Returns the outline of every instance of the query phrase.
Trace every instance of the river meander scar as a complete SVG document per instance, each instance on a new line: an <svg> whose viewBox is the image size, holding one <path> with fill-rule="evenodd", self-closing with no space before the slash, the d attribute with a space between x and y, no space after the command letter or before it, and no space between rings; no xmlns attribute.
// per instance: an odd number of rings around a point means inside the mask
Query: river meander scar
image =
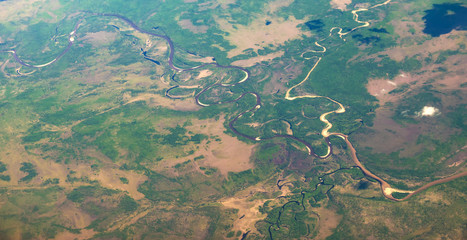
<svg viewBox="0 0 467 240"><path fill-rule="evenodd" d="M291 96L292 91L310 79L311 74L317 67L322 60L324 56L318 57L316 62L303 80L286 91L285 99L291 101L298 99L303 99L324 98L338 105L337 109L332 111L326 112L320 115L320 119L325 125L321 132L321 134L326 141L328 146L328 150L325 156L316 155L313 151L311 145L305 141L292 135L278 135L268 138L262 138L258 136L250 136L242 133L237 130L234 125L236 121L247 113L253 113L261 108L261 99L258 93L252 92L247 92L242 94L234 100L228 101L221 101L211 104L200 102L199 97L210 89L216 87L231 87L242 83L246 81L250 78L250 73L247 69L236 66L225 66L221 65L216 62L205 63L195 67L184 69L175 66L173 62L174 54L174 45L171 39L167 36L158 34L142 29L126 17L116 14L88 13L94 16L113 17L120 19L127 23L134 29L139 32L164 39L167 43L169 52L168 61L169 67L178 73L186 71L190 71L210 65L220 68L233 69L241 70L245 75L241 80L231 83L225 83L217 82L211 85L204 87L198 85L192 86L184 86L176 85L168 89L166 92L167 97L176 99L182 97L194 97L196 102L199 106L206 107L213 105L236 102L248 95L252 95L256 98L256 102L254 106L238 114L234 119L230 121L229 126L234 133L238 135L254 141L262 141L274 138L287 138L295 140L305 145L309 154L321 158L328 158L332 153L332 148L329 136L337 136L344 139L351 152L352 158L357 167L360 168L365 175L378 181L381 187L382 194L387 198L396 201L403 201L420 192L434 185L450 181L457 178L467 176L467 171L448 177L431 182L413 191L401 190L393 188L388 183L365 168L359 160L355 149L348 139L346 134L329 132L332 128L332 123L327 118L327 116L334 113L338 114L346 112L343 104L329 97L310 94L295 96ZM35 65L27 63L18 57L14 49L0 51L13 54L16 61L23 66L34 68L40 68L48 66L57 61L70 50L71 46L76 42L75 35L83 18L78 21L73 30L69 35L68 42L68 46L56 57L52 60L44 64ZM330 29L329 38L333 33L336 28L337 33L341 39L345 41L344 36L360 28L368 27L371 23L359 20L358 13L388 4L392 0L388 0L384 2L367 8L352 10L353 20L361 25L353 28L347 32L343 33L341 27L334 27ZM170 91L176 88L194 89L199 88L202 90L196 95L194 93L176 97L170 95ZM327 49L317 41L315 45L323 49L319 51L311 50L307 52L325 54ZM392 196L393 192L406 193L410 193L402 199L397 199ZM305 52L301 56L306 59L313 59L310 57L304 57ZM17 72L20 74L18 68Z"/></svg>

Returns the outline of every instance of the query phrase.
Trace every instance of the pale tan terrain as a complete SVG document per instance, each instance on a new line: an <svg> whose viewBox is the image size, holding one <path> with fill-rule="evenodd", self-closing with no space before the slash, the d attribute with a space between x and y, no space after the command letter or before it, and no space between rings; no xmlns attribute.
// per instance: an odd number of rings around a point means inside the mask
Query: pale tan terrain
<svg viewBox="0 0 467 240"><path fill-rule="evenodd" d="M58 20L53 11L59 9L61 6L58 0L18 0L16 1L4 1L0 2L0 22L17 21L25 18L37 16L35 15L43 9L40 8L47 8L50 16L55 20L42 19L47 22L53 22ZM21 26L22 28L27 26Z"/></svg>
<svg viewBox="0 0 467 240"><path fill-rule="evenodd" d="M194 99L193 98L181 99L170 99L164 96L163 96L156 94L145 93L132 98L129 98L127 104L128 104L140 101L144 101L150 106L160 106L175 110L186 111L195 111L200 109L201 107L197 105Z"/></svg>
<svg viewBox="0 0 467 240"><path fill-rule="evenodd" d="M324 207L320 207L322 208L313 208L313 211L317 213L319 216L318 234L314 239L320 240L323 239L323 240L333 234L333 230L337 227L342 218L342 216L337 214L335 211Z"/></svg>
<svg viewBox="0 0 467 240"><path fill-rule="evenodd" d="M178 23L183 29L187 29L194 33L198 33L196 34L202 33L206 33L209 27L205 25L200 26L196 25L193 24L191 20L187 19L182 19L184 20L179 20Z"/></svg>
<svg viewBox="0 0 467 240"><path fill-rule="evenodd" d="M203 70L201 70L198 75L198 76L195 77L198 79L200 79L211 76L213 73L213 72L207 69Z"/></svg>
<svg viewBox="0 0 467 240"><path fill-rule="evenodd" d="M134 171L123 170L112 168L108 169L102 170L99 173L91 177L92 180L98 180L101 185L106 188L119 190L128 192L130 196L136 200L140 200L140 199L144 198L144 194L140 193L138 190L139 185L143 183L147 180L147 176L133 172ZM124 178L128 179L129 183L125 184L121 182L120 177L124 177Z"/></svg>
<svg viewBox="0 0 467 240"><path fill-rule="evenodd" d="M262 55L255 57L250 58L242 60L238 60L231 63L232 65L244 67L251 67L257 64L265 61L266 62L267 62L280 57L284 54L284 51L279 51L277 52L271 53L266 55Z"/></svg>
<svg viewBox="0 0 467 240"><path fill-rule="evenodd" d="M420 55L422 57L428 57L430 53L435 53L439 51L454 50L459 50L459 44L465 43L467 41L467 37L462 31L458 31L454 30L452 33L446 34L440 36L426 41L420 44L402 46L398 46L390 49L385 52L390 58L399 61L403 61L406 57L409 58L416 55Z"/></svg>
<svg viewBox="0 0 467 240"><path fill-rule="evenodd" d="M288 0L286 1L274 1L265 6L263 10L264 14L257 15L248 25L243 25L231 23L229 18L221 17L223 18L217 17L215 19L221 30L222 30L228 34L223 37L236 47L228 52L228 57L231 58L244 53L248 49L255 52L266 47L274 46L274 47L282 45L288 41L296 39L300 39L304 36L309 36L309 32L302 32L299 27L299 25L305 23L307 19L295 19L292 15L287 19L275 16L276 11L283 7L289 6L294 0ZM265 25L265 21L270 21L271 25Z"/></svg>
<svg viewBox="0 0 467 240"><path fill-rule="evenodd" d="M193 120L193 125L188 127L187 130L204 134L211 136L217 136L221 141L217 141L211 140L210 144L202 144L196 154L206 157L198 162L200 165L214 167L218 169L222 175L227 176L228 172L239 172L253 168L253 164L250 160L250 157L253 152L254 145L250 145L239 140L235 137L233 137L224 133L224 128L223 124L225 120L223 117L218 120Z"/></svg>
<svg viewBox="0 0 467 240"><path fill-rule="evenodd" d="M401 156L410 156L422 149L415 143L418 135L434 131L439 138L447 140L448 136L457 132L452 129L437 130L440 128L422 124L420 125L407 124L403 126L392 120L393 109L399 104L400 100L417 93L418 90L427 85L431 85L438 91L445 93L441 95L442 105L447 106L455 105L464 100L454 99L450 91L466 91L459 86L464 83L467 76L465 65L467 58L465 54L449 56L442 62L436 63L440 53L447 50L465 52L462 46L466 41L467 37L464 32L454 30L448 34L444 34L439 37L432 38L423 32L423 22L420 15L406 15L391 22L398 37L399 45L386 51L369 56L377 60L379 55L384 54L396 61L402 61L413 57L422 63L426 57L430 57L434 63L425 64L421 69L410 73L402 72L394 78L369 79L367 86L368 92L377 98L380 107L376 109L376 116L374 124L371 128L375 133L361 138L361 144L365 146L371 146L378 151L390 152L405 148L401 153ZM434 117L445 114L443 109L438 109L432 106L424 106L428 111L432 109L433 115L420 111L419 117ZM410 11L412 7L424 7L408 5L406 11ZM389 142L381 140L389 138L395 140ZM388 93L393 90L401 90L403 87L403 91Z"/></svg>
<svg viewBox="0 0 467 240"><path fill-rule="evenodd" d="M136 190L141 183L147 180L146 176L130 171L119 170L117 166L109 160L105 160L105 156L93 150L88 150L87 155L100 157L98 158L107 163L101 170L93 171L89 165L83 163L66 165L43 159L27 153L22 145L10 145L10 151L1 151L6 157L1 157L2 161L9 166L5 174L10 175L11 182L0 181L0 187L7 187L11 189L46 188L47 186L42 187L38 185L43 181L47 179L59 179L59 186L69 189L83 185L89 185L81 182L73 183L66 182L70 167L74 172L73 177L81 178L86 177L92 180L97 180L103 187L120 190L128 192L130 196L136 199L140 199L145 196ZM21 166L20 162L31 162L36 167L38 175L30 183L18 182L19 179L27 175L27 174L19 170ZM120 177L124 177L129 180L129 184L124 184L120 181Z"/></svg>
<svg viewBox="0 0 467 240"><path fill-rule="evenodd" d="M60 201L64 201L61 203L57 204L58 205L57 209L60 213L60 219L62 224L67 227L75 229L81 229L86 227L90 224L91 224L94 219L93 217L84 211L80 209L73 203L69 201L65 201L67 199L65 198Z"/></svg>
<svg viewBox="0 0 467 240"><path fill-rule="evenodd" d="M266 201L275 199L251 199L255 194L260 193L271 193L278 190L276 186L267 184L263 182L247 188L239 192L233 197L226 198L221 200L220 202L224 207L237 209L239 210L238 215L237 213L238 218L234 220L232 231L241 231L244 233L248 231L257 232L255 225L257 221L264 219L267 215L259 212L259 207L263 205ZM285 196L285 192L287 192L288 188L284 187L281 195Z"/></svg>
<svg viewBox="0 0 467 240"><path fill-rule="evenodd" d="M2 156L0 156L0 159L9 166L5 174L10 176L12 181L8 182L0 181L0 187L5 186L11 187L12 186L24 186L25 184L18 181L22 178L28 175L20 170L22 162L28 162L33 164L36 166L37 172L39 177L34 178L30 183L33 184L38 184L41 182L41 178L45 179L48 178L59 178L64 184L66 177L67 171L63 165L50 161L44 160L40 158L26 152L23 145L16 143L12 140L8 145L8 148L1 152Z"/></svg>
<svg viewBox="0 0 467 240"><path fill-rule="evenodd" d="M343 10L341 11L346 11L347 9L347 5L351 4L352 0L331 0L331 6L336 9Z"/></svg>
<svg viewBox="0 0 467 240"><path fill-rule="evenodd" d="M92 237L98 233L91 229L82 229L81 231L80 229L80 234L74 234L70 232L66 231L61 232L56 235L54 239L55 240L66 240L73 239L80 240L84 240L92 238Z"/></svg>
<svg viewBox="0 0 467 240"><path fill-rule="evenodd" d="M286 7L293 3L295 1L293 0L275 0L275 1L268 2L270 3L265 7L265 12L270 13L268 14L272 14L274 13L281 8Z"/></svg>
<svg viewBox="0 0 467 240"><path fill-rule="evenodd" d="M239 218L234 222L233 231L239 231L246 232L252 230L257 230L254 226L256 222L266 217L266 215L259 212L259 207L263 205L267 201L263 199L252 201L248 201L247 199L235 198L231 198L221 202L225 207L230 208L234 208L239 210L238 214Z"/></svg>
<svg viewBox="0 0 467 240"><path fill-rule="evenodd" d="M367 88L369 93L378 99L381 106L388 102L395 102L399 100L402 96L402 94L390 94L389 92L398 88L399 87L404 86L404 84L408 85L408 91L414 88L417 83L420 79L420 76L409 74L411 73L402 73L393 79L370 79L367 84Z"/></svg>
<svg viewBox="0 0 467 240"><path fill-rule="evenodd" d="M115 32L101 31L97 32L92 32L86 33L86 35L79 40L81 40L87 42L88 42L94 46L92 47L97 47L111 44L117 37L119 33Z"/></svg>
<svg viewBox="0 0 467 240"><path fill-rule="evenodd" d="M238 55L243 54L245 50L250 49L256 52L256 51L264 48L270 45L279 46L290 40L299 39L303 38L303 36L309 36L309 32L302 32L298 26L306 22L305 19L298 20L291 16L286 20L280 17L271 17L259 16L246 26L242 25L233 25L226 20L227 19L216 18L216 20L222 30L229 34L224 38L237 48L228 51L228 57L231 58ZM267 26L265 24L266 20L272 21L271 25Z"/></svg>
<svg viewBox="0 0 467 240"><path fill-rule="evenodd" d="M437 129L425 124L406 124L403 126L395 122L392 118L394 113L391 106L399 104L400 100L411 95L427 84L434 86L438 91L447 92L454 90L461 90L460 85L465 82L467 76L467 72L462 63L467 61L467 57L464 55L449 56L443 64L431 64L424 67L418 71L413 73L401 73L393 79L370 79L367 85L368 92L377 98L379 103L380 107L375 110L376 116L374 125L370 128L376 132L361 138L360 143L364 146L370 146L379 151L387 153L403 149L400 156L410 156L420 151L422 146L416 144L417 137L421 134L429 132L436 132L437 137L443 139L447 140L448 136L457 132L457 130L437 127ZM426 109L433 108L433 114L429 114L420 109L419 117L435 117L444 114L443 110L440 110L431 106L425 106ZM442 95L442 99L443 105L448 106L457 104L459 100L449 95ZM390 94L391 90L396 90L402 87L406 90ZM446 68L447 72L441 72L437 69L440 67ZM394 140L389 142L384 140L389 138Z"/></svg>

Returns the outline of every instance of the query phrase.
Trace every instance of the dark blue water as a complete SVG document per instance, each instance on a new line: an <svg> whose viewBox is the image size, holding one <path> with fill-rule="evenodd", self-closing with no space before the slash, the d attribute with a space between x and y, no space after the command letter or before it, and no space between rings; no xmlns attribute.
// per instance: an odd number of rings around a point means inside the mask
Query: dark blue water
<svg viewBox="0 0 467 240"><path fill-rule="evenodd" d="M357 40L361 43L366 44L374 43L375 42L379 42L381 37L375 36L364 37L363 35L359 34L354 34L356 35L352 35L352 39L353 38Z"/></svg>
<svg viewBox="0 0 467 240"><path fill-rule="evenodd" d="M358 183L357 188L358 190L362 190L366 189L370 186L370 182L364 181L362 181Z"/></svg>
<svg viewBox="0 0 467 240"><path fill-rule="evenodd" d="M372 28L368 30L374 32L379 33L390 33L384 28Z"/></svg>
<svg viewBox="0 0 467 240"><path fill-rule="evenodd" d="M437 37L443 34L449 33L453 30L467 30L467 8L458 3L447 3L443 4L434 4L432 9L425 11L426 15L422 18L425 22L425 27L423 32L432 36L433 37Z"/></svg>
<svg viewBox="0 0 467 240"><path fill-rule="evenodd" d="M310 30L314 30L321 31L324 26L324 23L319 19L317 20L312 20L305 23L305 24Z"/></svg>
<svg viewBox="0 0 467 240"><path fill-rule="evenodd" d="M146 59L158 65L162 65L161 64L160 62L147 57L143 57Z"/></svg>

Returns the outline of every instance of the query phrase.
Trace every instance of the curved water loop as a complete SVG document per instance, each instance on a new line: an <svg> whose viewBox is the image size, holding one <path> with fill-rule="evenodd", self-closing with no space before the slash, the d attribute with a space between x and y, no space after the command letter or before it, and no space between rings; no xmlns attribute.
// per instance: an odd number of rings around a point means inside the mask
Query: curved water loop
<svg viewBox="0 0 467 240"><path fill-rule="evenodd" d="M66 48L56 57L47 63L35 65L36 64L30 64L25 62L21 59L19 57L15 49L5 50L0 50L0 52L12 53L13 56L17 62L24 66L34 68L41 68L47 66L56 62L70 50L75 40L76 35L76 31L77 31L82 20L81 18L75 25L75 26L72 32L70 32L68 40L68 44Z"/></svg>
<svg viewBox="0 0 467 240"><path fill-rule="evenodd" d="M247 81L250 77L250 71L245 68L230 65L226 66L221 65L216 62L204 63L198 66L189 68L182 68L175 66L173 62L174 56L174 44L168 36L159 34L142 29L129 19L119 14L93 13L86 13L93 16L112 17L117 18L125 22L138 32L163 39L167 42L169 51L168 62L169 67L177 72L191 71L197 69L210 65L218 68L231 69L236 69L242 71L246 76L232 83L223 83L217 82L207 86L183 86L178 84L166 90L165 95L170 98L181 98L193 96L196 102L199 106L206 107L213 105L223 104L236 102L249 95L254 96L256 100L254 105L246 110L236 115L229 123L229 128L237 135L253 141L260 141L269 140L275 138L287 138L302 143L306 148L309 154L322 159L329 157L332 153L332 147L329 136L337 136L343 139L351 151L352 158L354 162L362 171L365 175L378 181L380 184L383 195L387 198L396 201L403 201L431 186L461 177L467 176L467 172L460 173L446 178L434 181L425 185L414 191L405 191L392 188L389 184L379 177L367 170L359 161L355 150L345 134L329 132L333 126L331 122L327 120L327 116L334 113L338 114L346 112L343 104L329 97L309 94L293 96L291 92L296 88L308 81L312 72L316 69L323 57L319 57L316 62L303 80L297 84L288 89L285 95L285 99L289 101L293 101L297 99L303 99L324 98L332 102L338 106L338 109L321 114L319 119L326 125L321 132L328 147L328 151L324 156L320 156L314 153L312 146L304 140L291 135L278 134L267 138L262 138L258 136L250 136L239 131L234 126L237 120L248 113L253 113L261 108L261 98L259 94L255 92L247 92L242 94L233 100L227 101L219 101L211 104L203 103L199 100L200 96L213 87L232 87ZM84 16L76 24L73 31L69 34L68 45L58 56L49 62L37 65L27 63L20 59L14 49L6 50L0 52L12 53L16 61L23 66L34 68L41 68L52 64L60 59L65 54L69 51L75 41L76 32ZM360 21L357 13L388 4L392 0L388 0L380 4L377 4L367 9L358 9L352 11L354 21L362 24L344 33L340 27L334 27L330 29L329 38L336 29L340 38L359 28L367 27L371 24L366 21ZM185 96L173 96L169 92L177 88L185 88L202 89L198 94L193 93ZM410 192L404 199L397 199L392 196L392 192ZM310 50L308 52L325 54L327 50L325 46L321 45L319 42L315 42L316 46L321 47L322 51ZM297 201L296 204L301 204ZM319 183L324 184L324 182Z"/></svg>
<svg viewBox="0 0 467 240"><path fill-rule="evenodd" d="M340 106L336 110L324 113L320 117L321 121L326 124L321 133L328 144L328 153L321 158L327 158L332 152L332 146L329 140L329 136L338 136L345 140L346 144L350 148L353 161L362 171L365 175L378 181L380 185L382 193L388 199L396 201L403 201L433 185L450 181L457 178L467 176L467 172L458 173L458 174L431 182L413 191L402 190L393 188L388 183L365 168L358 159L355 149L348 139L347 135L340 133L331 133L328 131L332 128L332 124L326 118L329 114L336 113L345 113L345 108L342 104L335 100L325 96L321 96L310 94L295 96L291 97L291 91L301 85L308 80L311 74L316 68L322 59L320 56L306 76L302 81L288 89L285 96L285 100L293 100L303 98L325 98ZM392 0L388 0L382 3L377 4L367 9L366 8L358 9L352 11L353 18L355 22L363 24L353 28L347 32L342 33L342 27L334 27L330 29L330 33L328 37L331 37L334 30L338 29L337 33L341 39L346 40L341 37L361 28L367 27L371 24L367 21L360 21L357 13L361 12L388 4ZM393 198L392 192L409 193L407 196L401 199ZM322 51L309 50L308 52L322 53L326 53L326 47L319 44L319 42L315 42L316 46L322 47ZM309 57L304 59L310 59ZM301 55L303 56L306 52Z"/></svg>

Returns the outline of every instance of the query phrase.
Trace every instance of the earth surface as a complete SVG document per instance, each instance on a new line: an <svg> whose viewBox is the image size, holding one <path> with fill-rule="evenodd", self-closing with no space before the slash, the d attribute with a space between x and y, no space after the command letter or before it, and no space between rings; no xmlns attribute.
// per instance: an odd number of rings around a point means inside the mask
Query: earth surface
<svg viewBox="0 0 467 240"><path fill-rule="evenodd" d="M262 0L258 1L216 0L127 1L0 0L0 239L467 239L467 48L467 3L455 0L370 1L358 0Z"/></svg>

